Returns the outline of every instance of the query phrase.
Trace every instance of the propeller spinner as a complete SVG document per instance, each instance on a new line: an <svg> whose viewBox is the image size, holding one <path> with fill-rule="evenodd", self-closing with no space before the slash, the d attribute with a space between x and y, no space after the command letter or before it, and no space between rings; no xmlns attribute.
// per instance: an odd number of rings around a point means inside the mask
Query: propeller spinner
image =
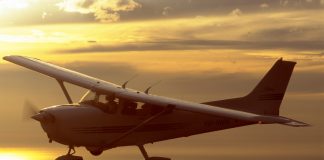
<svg viewBox="0 0 324 160"><path fill-rule="evenodd" d="M33 116L37 115L39 113L39 109L31 102L27 100L27 102L26 100L24 105L23 112L23 120L31 120L29 119L34 117Z"/></svg>
<svg viewBox="0 0 324 160"><path fill-rule="evenodd" d="M50 122L54 122L55 121L55 117L49 113L43 112L38 109L34 104L29 101L26 101L24 105L23 118L25 120L30 120L30 118L31 118L42 123L42 122L46 122L46 123Z"/></svg>

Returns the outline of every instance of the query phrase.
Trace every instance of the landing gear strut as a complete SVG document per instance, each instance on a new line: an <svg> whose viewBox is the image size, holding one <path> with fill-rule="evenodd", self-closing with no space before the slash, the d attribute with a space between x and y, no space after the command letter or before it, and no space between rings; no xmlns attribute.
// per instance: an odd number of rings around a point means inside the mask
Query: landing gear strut
<svg viewBox="0 0 324 160"><path fill-rule="evenodd" d="M67 155L72 155L76 153L76 152L73 146L69 146L69 149Z"/></svg>
<svg viewBox="0 0 324 160"><path fill-rule="evenodd" d="M172 160L170 158L160 157L149 157L143 145L138 145L139 148L144 158L144 160Z"/></svg>
<svg viewBox="0 0 324 160"><path fill-rule="evenodd" d="M67 154L59 157L54 160L83 160L83 158L79 156L74 156L74 155L76 152L73 146L69 146L69 149Z"/></svg>

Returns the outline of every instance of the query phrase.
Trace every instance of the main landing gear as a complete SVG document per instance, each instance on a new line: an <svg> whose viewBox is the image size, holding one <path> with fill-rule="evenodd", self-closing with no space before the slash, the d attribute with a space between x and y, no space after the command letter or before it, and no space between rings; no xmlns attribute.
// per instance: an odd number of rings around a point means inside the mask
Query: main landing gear
<svg viewBox="0 0 324 160"><path fill-rule="evenodd" d="M69 146L69 149L67 155L64 155L57 158L54 160L83 160L83 158L79 156L73 156L75 155L72 155L76 153L74 148L73 146Z"/></svg>
<svg viewBox="0 0 324 160"><path fill-rule="evenodd" d="M149 157L143 145L140 145L138 146L145 160L172 160L170 158L160 157Z"/></svg>

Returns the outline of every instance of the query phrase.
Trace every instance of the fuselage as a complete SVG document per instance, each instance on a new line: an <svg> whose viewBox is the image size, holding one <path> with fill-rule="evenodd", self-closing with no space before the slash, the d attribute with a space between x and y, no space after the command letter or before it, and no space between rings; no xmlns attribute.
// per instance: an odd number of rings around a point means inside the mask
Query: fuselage
<svg viewBox="0 0 324 160"><path fill-rule="evenodd" d="M251 122L239 121L237 120L194 113L180 110L176 110L166 113L147 124L139 128L133 133L127 136L115 144L110 144L122 134L130 130L151 116L151 114L138 113L131 115L122 113L117 111L115 114L106 113L97 107L85 104L75 104L73 105L67 105L55 106L43 109L41 113L49 113L56 120L49 122L41 122L42 127L50 139L65 145L82 146L96 148L108 149L120 146L124 146L141 145L154 142L188 136L208 132L220 130L247 125L252 124Z"/></svg>

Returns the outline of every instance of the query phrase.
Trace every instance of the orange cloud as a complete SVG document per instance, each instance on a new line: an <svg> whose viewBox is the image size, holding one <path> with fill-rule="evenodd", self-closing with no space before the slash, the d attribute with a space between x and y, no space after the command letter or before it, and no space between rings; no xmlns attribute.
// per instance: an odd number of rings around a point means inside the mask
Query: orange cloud
<svg viewBox="0 0 324 160"><path fill-rule="evenodd" d="M120 12L129 12L141 7L141 5L133 0L65 0L61 2L56 5L61 9L67 12L78 12L76 13L86 14L93 13L96 19L102 22L114 22L119 20L120 18Z"/></svg>

